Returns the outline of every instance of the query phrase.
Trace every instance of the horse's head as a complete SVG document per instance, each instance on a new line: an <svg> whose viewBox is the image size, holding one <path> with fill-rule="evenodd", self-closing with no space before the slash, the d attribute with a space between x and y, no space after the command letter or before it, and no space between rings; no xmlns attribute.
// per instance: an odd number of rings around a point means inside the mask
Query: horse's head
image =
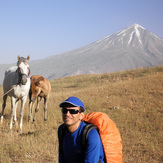
<svg viewBox="0 0 163 163"><path fill-rule="evenodd" d="M28 62L30 58L30 56L29 56L26 58L18 56L17 66L18 66L17 72L18 74L18 84L20 84L25 85L27 82L27 78L28 78L30 74L30 70Z"/></svg>

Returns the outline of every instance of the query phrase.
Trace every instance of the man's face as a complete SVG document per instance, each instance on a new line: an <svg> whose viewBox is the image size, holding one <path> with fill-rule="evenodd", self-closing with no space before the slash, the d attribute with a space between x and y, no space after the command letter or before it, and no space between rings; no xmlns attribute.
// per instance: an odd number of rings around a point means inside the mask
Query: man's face
<svg viewBox="0 0 163 163"><path fill-rule="evenodd" d="M76 125L78 126L83 116L81 115L84 113L80 113L80 107L63 107L62 110L62 116L64 123L68 126L76 126ZM72 114L75 113L77 114Z"/></svg>

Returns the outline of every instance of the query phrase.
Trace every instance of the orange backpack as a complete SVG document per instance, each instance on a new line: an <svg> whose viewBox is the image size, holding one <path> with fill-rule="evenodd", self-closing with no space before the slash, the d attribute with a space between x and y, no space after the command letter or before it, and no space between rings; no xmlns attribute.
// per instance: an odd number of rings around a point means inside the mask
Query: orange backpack
<svg viewBox="0 0 163 163"><path fill-rule="evenodd" d="M97 112L94 112L86 114L82 120L83 121L90 123L94 125L98 128L99 132L102 142L105 154L106 160L107 163L122 163L122 150L121 137L119 131L114 123L105 113Z"/></svg>

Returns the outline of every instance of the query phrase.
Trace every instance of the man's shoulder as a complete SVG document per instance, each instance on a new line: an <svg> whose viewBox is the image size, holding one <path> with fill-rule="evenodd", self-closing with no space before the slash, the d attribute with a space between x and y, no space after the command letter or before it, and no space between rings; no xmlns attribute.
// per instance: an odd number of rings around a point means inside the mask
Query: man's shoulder
<svg viewBox="0 0 163 163"><path fill-rule="evenodd" d="M83 121L82 122L84 123L83 128L83 132L85 132L84 135L86 133L88 137L88 134L91 135L95 134L100 135L98 134L98 130L97 126L94 125L90 123Z"/></svg>
<svg viewBox="0 0 163 163"><path fill-rule="evenodd" d="M92 125L91 127L87 129L87 133L88 131L87 136L89 138L95 137L99 137L99 135L98 128L96 126Z"/></svg>
<svg viewBox="0 0 163 163"><path fill-rule="evenodd" d="M61 124L58 128L65 126L67 125L63 124L65 123Z"/></svg>
<svg viewBox="0 0 163 163"><path fill-rule="evenodd" d="M64 133L66 129L66 125L64 123L62 124L58 127L58 136L60 139L60 135L61 137Z"/></svg>
<svg viewBox="0 0 163 163"><path fill-rule="evenodd" d="M82 149L86 150L87 143L91 145L92 143L95 144L99 143L100 139L100 138L97 127L94 125L90 123L85 123L85 125L82 130L81 135L81 141Z"/></svg>
<svg viewBox="0 0 163 163"><path fill-rule="evenodd" d="M59 131L61 129L67 126L63 123L64 124L61 124L58 128Z"/></svg>

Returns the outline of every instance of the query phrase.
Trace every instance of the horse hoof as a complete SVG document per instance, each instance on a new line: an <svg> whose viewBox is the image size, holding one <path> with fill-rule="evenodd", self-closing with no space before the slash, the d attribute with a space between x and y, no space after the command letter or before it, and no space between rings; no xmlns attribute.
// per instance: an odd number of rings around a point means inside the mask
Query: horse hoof
<svg viewBox="0 0 163 163"><path fill-rule="evenodd" d="M15 125L17 129L18 127L18 123L19 122L15 121L14 120L13 125Z"/></svg>
<svg viewBox="0 0 163 163"><path fill-rule="evenodd" d="M28 122L32 122L32 119L31 119L29 120L28 121Z"/></svg>
<svg viewBox="0 0 163 163"><path fill-rule="evenodd" d="M3 124L3 116L1 116L1 124Z"/></svg>
<svg viewBox="0 0 163 163"><path fill-rule="evenodd" d="M31 122L32 121L32 117L30 115L28 118L28 122Z"/></svg>

